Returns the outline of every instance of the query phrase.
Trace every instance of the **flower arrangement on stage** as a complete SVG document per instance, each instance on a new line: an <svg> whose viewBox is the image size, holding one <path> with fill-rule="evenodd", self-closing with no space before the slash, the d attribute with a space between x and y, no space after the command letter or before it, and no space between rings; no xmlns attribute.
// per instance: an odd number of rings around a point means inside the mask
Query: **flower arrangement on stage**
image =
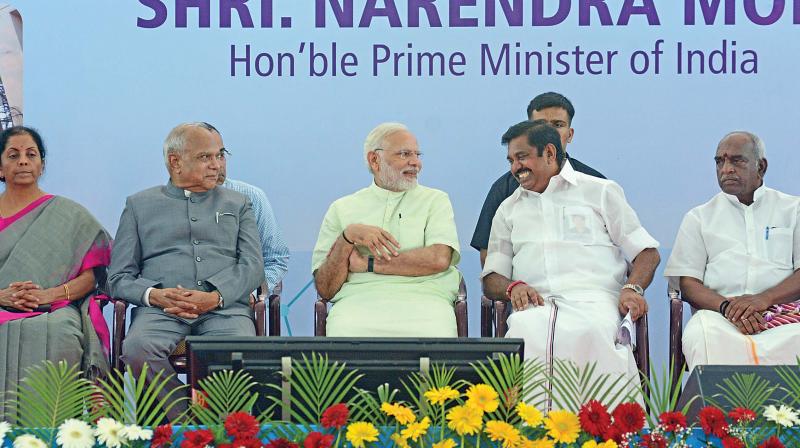
<svg viewBox="0 0 800 448"><path fill-rule="evenodd" d="M726 448L800 447L800 418L796 409L800 402L800 375L788 368L783 374L787 387L780 403L772 398L777 389L758 377L736 374L719 385L723 393L710 397L713 404L700 409L697 423L688 422L685 409L676 409L678 393L672 390L668 370L647 383L649 394L642 395L642 389L620 378L595 374L593 365L580 368L566 362L555 362L552 374L541 364L506 356L472 365L481 381L475 384L455 379L455 369L435 365L426 373L414 373L401 382L404 394L386 384L371 392L357 387L361 374L316 353L294 365L288 381L292 395L280 394L280 386L267 386L277 392L273 395L256 392L258 385L247 372L218 372L199 382L200 389L179 422L160 425L170 408L183 400L178 391L170 391L160 404L156 398L166 381L158 375L145 383L146 372L138 376L116 372L94 383L81 379L74 368L47 363L30 371L12 404L19 426L0 421L0 447L29 448L60 446L65 448L122 447L239 448L482 448L584 448L716 446ZM254 406L265 401L271 405L254 415ZM276 415L290 416L290 421L275 420ZM636 400L643 397L649 411Z"/></svg>

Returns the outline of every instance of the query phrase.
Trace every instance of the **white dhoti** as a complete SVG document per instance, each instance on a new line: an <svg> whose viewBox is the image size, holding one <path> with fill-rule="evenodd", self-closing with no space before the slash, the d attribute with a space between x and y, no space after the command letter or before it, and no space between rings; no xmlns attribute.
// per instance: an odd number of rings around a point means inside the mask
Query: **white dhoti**
<svg viewBox="0 0 800 448"><path fill-rule="evenodd" d="M613 382L617 375L622 375L629 381L623 383L634 389L638 384L638 369L630 346L615 343L616 334L621 320L617 306L617 298L602 296L589 300L585 299L579 300L568 299L558 296L552 296L545 299L545 306L531 307L525 310L512 313L508 320L508 331L505 337L525 339L524 353L525 359L538 359L546 364L549 374L553 374L553 359L562 359L572 361L581 368L590 363L596 363L595 375L610 374ZM547 403L548 411L554 403Z"/></svg>
<svg viewBox="0 0 800 448"><path fill-rule="evenodd" d="M800 324L788 324L766 330L761 333L753 335L742 334L739 329L716 311L698 310L690 319L684 331L682 343L683 350L690 371L697 365L711 364L726 365L795 365L800 354Z"/></svg>

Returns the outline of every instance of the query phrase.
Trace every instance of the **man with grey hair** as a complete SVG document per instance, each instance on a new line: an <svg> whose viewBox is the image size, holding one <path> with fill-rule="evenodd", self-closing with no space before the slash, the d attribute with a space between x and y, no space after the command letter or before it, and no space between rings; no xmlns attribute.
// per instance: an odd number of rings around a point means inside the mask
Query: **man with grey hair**
<svg viewBox="0 0 800 448"><path fill-rule="evenodd" d="M702 364L794 364L800 353L800 301L795 302L800 294L800 198L767 188L763 181L768 166L763 141L750 132L738 131L727 134L719 143L715 157L717 180L722 191L708 202L689 211L682 222L672 253L665 270L671 288L678 290L695 311L684 332L682 346L690 369ZM714 349L724 344L725 349Z"/></svg>
<svg viewBox="0 0 800 448"><path fill-rule="evenodd" d="M404 125L397 123L383 123L370 132L364 145L365 162L374 179L370 186L335 201L326 213L312 257L312 269L318 294L334 303L327 320L327 336L340 336L455 337L457 333L453 305L458 289L460 274L455 267L460 259L459 246L451 203L446 193L416 184L422 166L421 155L416 138Z"/></svg>
<svg viewBox="0 0 800 448"><path fill-rule="evenodd" d="M175 127L166 138L164 145L165 160L170 178L166 185L151 188L128 197L118 228L113 248L108 280L112 296L138 306L132 310L132 322L123 346L122 360L138 373L146 362L150 366L150 378L158 371L175 374L167 358L181 339L188 335L243 336L256 335L249 305L249 295L265 280L258 233L250 202L241 194L228 189L216 188L223 148L219 135L203 123L187 123ZM174 376L164 392L172 390L181 384ZM173 420L186 405L175 408L169 416Z"/></svg>

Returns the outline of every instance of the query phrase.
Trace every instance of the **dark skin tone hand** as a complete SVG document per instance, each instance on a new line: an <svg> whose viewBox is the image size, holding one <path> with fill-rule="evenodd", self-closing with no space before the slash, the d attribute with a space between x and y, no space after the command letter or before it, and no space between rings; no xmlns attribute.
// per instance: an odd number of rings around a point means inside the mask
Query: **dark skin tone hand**
<svg viewBox="0 0 800 448"><path fill-rule="evenodd" d="M149 298L151 305L157 306L161 308L166 312L187 319L194 319L216 308L219 301L219 296L217 292L206 292L186 289L179 286L175 288L153 289L150 293Z"/></svg>

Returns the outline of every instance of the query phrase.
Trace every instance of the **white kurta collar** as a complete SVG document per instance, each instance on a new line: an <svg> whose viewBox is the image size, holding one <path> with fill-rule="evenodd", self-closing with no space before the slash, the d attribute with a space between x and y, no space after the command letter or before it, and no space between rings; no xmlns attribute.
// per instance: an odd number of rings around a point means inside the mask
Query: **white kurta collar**
<svg viewBox="0 0 800 448"><path fill-rule="evenodd" d="M553 176L550 180L544 192L553 191L553 188L558 188L565 182L571 185L577 185L577 176L576 172L570 163L568 159L565 159L562 167L559 173ZM511 194L512 201L516 201L527 195L534 196L538 196L542 194L534 191L527 190L520 186Z"/></svg>
<svg viewBox="0 0 800 448"><path fill-rule="evenodd" d="M756 205L764 195L768 188L767 188L762 181L762 185L755 189L753 195L753 202L751 205ZM748 206L740 202L737 196L728 194L723 191L722 194L732 203L736 206L740 208L748 207Z"/></svg>

